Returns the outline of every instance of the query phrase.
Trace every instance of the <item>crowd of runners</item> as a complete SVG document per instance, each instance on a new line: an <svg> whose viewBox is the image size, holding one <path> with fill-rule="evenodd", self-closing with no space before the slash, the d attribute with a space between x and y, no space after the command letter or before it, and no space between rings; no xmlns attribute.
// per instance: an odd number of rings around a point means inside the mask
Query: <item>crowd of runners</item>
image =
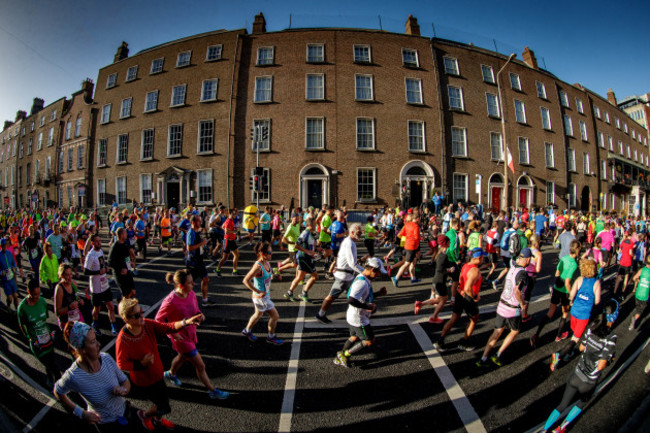
<svg viewBox="0 0 650 433"><path fill-rule="evenodd" d="M350 368L352 355L373 346L376 338L371 323L376 297L389 295L386 287L372 287L383 276L395 289L405 284L423 284L421 267L431 266L431 296L414 302L414 315L430 309L429 323L441 326L432 337L440 354L453 349L471 351L484 347L476 362L476 369L505 365L503 354L524 327L537 329L529 341L532 349L549 341L544 328L552 325L556 348L548 364L551 372L579 357L560 404L549 416L543 431L564 431L590 398L602 372L615 356L617 337L611 331L621 304L635 298L628 329L635 333L645 313L650 287L650 258L646 241L650 223L644 218L615 213L563 211L554 208L492 212L460 204L441 207L439 201L433 207L378 209L364 213L362 223L350 221L352 213L329 206L317 209L230 209L222 205L209 208L189 206L181 210L135 205L127 210L114 206L103 219L97 212L77 209L9 210L0 213L0 269L5 297L2 307L14 315L35 357L46 367L48 388L72 414L107 431L121 431L135 423L149 430L175 427L163 416L171 412L167 383L183 386L176 372L188 361L212 399L228 399L229 393L213 386L197 346L197 327L206 319L201 310L217 304L208 297L211 276L205 261L215 260L214 277L222 277L227 264L233 276L242 275L242 286L250 290L254 312L240 334L255 342L254 327L266 313L268 320L266 342L275 346L286 343L274 333L280 317L272 299L271 283L287 277L291 282L283 300L311 302L309 292L320 276L333 282L314 317L325 325L332 323L326 314L336 299L345 298L350 337L333 357L336 365ZM146 318L137 298L136 263L147 261L149 249L172 255L172 247L180 247L183 257L176 272L168 273L165 280L172 288L152 320ZM495 290L499 295L493 332L485 342L472 337L480 316L481 294ZM548 312L538 317L527 314L532 295L542 276L543 260L553 261ZM56 339L65 339L74 361L62 374L53 357ZM101 351L96 337L107 331L117 338L115 359ZM239 273L239 246L251 247L256 260L248 271ZM177 355L173 360L162 360L158 352L158 337L167 335ZM447 336L464 313L469 319L462 338L452 346ZM125 399L127 395L151 401L149 409L137 410ZM81 395L87 404L83 409L66 396L72 391ZM109 253L104 257L100 230L108 231ZM111 288L113 280L121 292L121 300L115 305ZM58 331L48 324L49 309L54 309ZM553 245L558 253L542 255L542 245ZM76 282L87 277L88 289L81 290ZM27 295L19 300L19 277ZM101 309L107 310L108 327L102 323ZM452 317L445 322L439 315L449 309ZM560 422L560 414L570 407L567 417ZM200 299L193 289L200 284ZM507 329L503 342L495 348Z"/></svg>

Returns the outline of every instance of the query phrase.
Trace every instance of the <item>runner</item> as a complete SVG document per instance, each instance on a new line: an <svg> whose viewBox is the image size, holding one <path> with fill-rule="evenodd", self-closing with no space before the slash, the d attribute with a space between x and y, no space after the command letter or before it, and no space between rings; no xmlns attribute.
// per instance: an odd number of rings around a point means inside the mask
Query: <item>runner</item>
<svg viewBox="0 0 650 433"><path fill-rule="evenodd" d="M630 276L633 275L632 260L633 249L635 245L631 237L632 232L625 230L623 239L618 248L618 253L620 254L619 267L615 282L613 294L621 303L625 300L625 293ZM623 287L619 294L619 291L621 280L623 280Z"/></svg>
<svg viewBox="0 0 650 433"><path fill-rule="evenodd" d="M113 271L117 284L120 289L123 296L128 298L134 297L136 293L133 275L134 268L131 261L133 252L127 242L127 238L126 229L122 227L117 230L118 239L111 247L108 257L107 264Z"/></svg>
<svg viewBox="0 0 650 433"><path fill-rule="evenodd" d="M171 249L172 243L172 225L169 210L163 210L163 215L160 221L160 225L161 243L159 247L159 253L161 253L163 247L167 247L167 255L170 256L172 255Z"/></svg>
<svg viewBox="0 0 650 433"><path fill-rule="evenodd" d="M18 291L15 274L17 267L13 254L7 251L8 240L6 236L0 239L0 248L1 246L0 255L0 271L2 275L2 279L3 289L6 296L6 303L8 311L11 311L10 306L13 302L14 308L14 313L16 313L18 308Z"/></svg>
<svg viewBox="0 0 650 433"><path fill-rule="evenodd" d="M630 332L636 329L636 323L646 308L649 295L650 283L650 255L645 258L645 266L637 272L633 279L635 284L634 292L635 296L635 307L633 312L629 328Z"/></svg>
<svg viewBox="0 0 650 433"><path fill-rule="evenodd" d="M415 273L416 256L418 252L421 238L419 223L419 217L415 214L408 214L403 229L398 233L398 237L402 236L406 237L404 249L405 253L405 258L404 263L399 269L395 275L391 277L394 286L397 288L402 275L408 268L411 278L411 284L415 284L421 281L420 279L416 278Z"/></svg>
<svg viewBox="0 0 650 433"><path fill-rule="evenodd" d="M298 284L302 282L306 275L310 275L310 278L303 289L299 298L307 303L311 303L308 293L311 288L318 279L318 273L314 264L315 248L315 239L312 232L314 228L314 224L312 218L308 217L305 230L299 236L295 243L297 266L296 276L292 282L284 298L294 302L295 300L293 293Z"/></svg>
<svg viewBox="0 0 650 433"><path fill-rule="evenodd" d="M432 291L430 299L423 301L415 301L414 314L417 315L422 307L426 305L436 305L435 310L429 319L429 323L436 324L442 324L444 321L438 317L439 314L444 307L448 298L448 291L446 282L449 272L454 269L448 258L446 253L450 243L449 238L444 235L439 235L437 239L438 249L434 258L435 266L434 274L432 282Z"/></svg>
<svg viewBox="0 0 650 433"><path fill-rule="evenodd" d="M213 301L208 298L208 291L209 281L208 272L204 263L203 258L202 250L207 244L207 239L201 239L200 231L201 229L201 217L198 215L190 215L191 221L191 226L186 235L187 250L188 256L186 263L188 269L192 275L193 279L197 281L201 281L202 307L208 307L216 305Z"/></svg>
<svg viewBox="0 0 650 433"><path fill-rule="evenodd" d="M534 234L536 235L531 236L530 243L530 248L532 255L529 263L526 268L528 275L528 283L523 288L522 297L523 295L522 316L521 321L524 323L529 321L532 317L528 315L528 309L533 292L536 284L537 278L542 268L543 255L540 249L541 239L540 235Z"/></svg>
<svg viewBox="0 0 650 433"><path fill-rule="evenodd" d="M322 256L324 260L323 267L323 272L326 273L326 278L332 279L331 275L328 271L329 266L332 254L331 245L330 227L332 223L332 217L334 210L334 206L329 205L326 210L320 221L319 245L322 250Z"/></svg>
<svg viewBox="0 0 650 433"><path fill-rule="evenodd" d="M106 265L103 252L101 246L101 237L96 233L91 239L94 248L86 255L84 266L84 274L89 276L89 287L91 295L91 300L93 308L92 313L93 320L92 325L94 331L97 336L101 336L101 334L98 322L100 309L103 304L106 307L111 325L111 333L117 336L117 330L115 326L115 312L112 294L106 274L108 269Z"/></svg>
<svg viewBox="0 0 650 433"><path fill-rule="evenodd" d="M84 321L83 315L81 311L80 307L84 306L84 302L83 298L79 297L77 287L72 281L72 267L68 264L64 263L59 266L58 274L60 279L55 289L54 300L54 305L55 315L57 316L60 329L63 330L67 321Z"/></svg>
<svg viewBox="0 0 650 433"><path fill-rule="evenodd" d="M222 267L231 254L233 255L233 268L232 275L234 276L239 275L238 270L239 250L236 241L237 235L237 231L235 227L234 219L237 214L237 210L233 208L234 209L230 209L228 217L225 221L222 226L224 230L225 244L223 250L222 258L220 260L215 271L217 276L221 278Z"/></svg>
<svg viewBox="0 0 650 433"><path fill-rule="evenodd" d="M283 270L297 268L296 247L296 243L301 233L300 228L300 222L301 218L300 214L296 214L291 217L290 223L285 232L280 242L287 245L288 253L288 257L283 261L278 263L277 271L276 274L280 276ZM289 299L286 294L284 299Z"/></svg>

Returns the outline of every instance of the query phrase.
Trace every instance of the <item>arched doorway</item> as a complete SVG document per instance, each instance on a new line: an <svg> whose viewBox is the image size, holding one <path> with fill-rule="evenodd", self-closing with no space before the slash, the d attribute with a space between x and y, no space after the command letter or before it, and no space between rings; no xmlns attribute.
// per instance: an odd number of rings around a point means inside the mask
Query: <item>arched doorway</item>
<svg viewBox="0 0 650 433"><path fill-rule="evenodd" d="M580 207L581 211L586 212L588 212L592 207L592 198L590 189L588 186L584 186L581 194Z"/></svg>
<svg viewBox="0 0 650 433"><path fill-rule="evenodd" d="M418 207L423 203L428 202L433 194L433 190L435 186L435 178L433 170L429 165L423 161L417 160L412 160L403 166L400 173L400 187L402 195L402 199L404 207Z"/></svg>
<svg viewBox="0 0 650 433"><path fill-rule="evenodd" d="M517 207L523 207L529 210L533 201L533 193L534 185L532 181L528 175L523 175L518 178L517 184L517 193L516 197L517 203Z"/></svg>
<svg viewBox="0 0 650 433"><path fill-rule="evenodd" d="M503 177L500 173L495 173L490 176L488 184L488 203L493 212L498 212L502 209L503 193L504 184L503 181Z"/></svg>
<svg viewBox="0 0 650 433"><path fill-rule="evenodd" d="M325 204L329 204L329 200L330 196L329 191L330 185L329 172L324 166L318 163L307 164L301 171L299 176L300 194L300 207L307 207L312 206L318 210Z"/></svg>

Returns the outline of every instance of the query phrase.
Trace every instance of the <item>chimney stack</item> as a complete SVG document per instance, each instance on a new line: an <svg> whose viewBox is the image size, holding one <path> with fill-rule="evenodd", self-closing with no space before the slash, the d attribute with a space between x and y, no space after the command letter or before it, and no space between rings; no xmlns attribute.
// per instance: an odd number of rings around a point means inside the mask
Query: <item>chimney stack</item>
<svg viewBox="0 0 650 433"><path fill-rule="evenodd" d="M407 19L405 26L405 33L408 35L412 35L419 36L421 35L420 31L420 27L417 21L417 18L413 17L411 13Z"/></svg>
<svg viewBox="0 0 650 433"><path fill-rule="evenodd" d="M13 122L12 121L6 120L4 123L3 131L12 126L13 124Z"/></svg>
<svg viewBox="0 0 650 433"><path fill-rule="evenodd" d="M90 103L93 99L94 84L92 80L90 78L86 78L82 83L82 84L81 88L84 93L84 100L88 103Z"/></svg>
<svg viewBox="0 0 650 433"><path fill-rule="evenodd" d="M528 46L526 46L524 51L522 54L522 58L525 63L530 67L534 69L539 69L537 61L534 52L530 50Z"/></svg>
<svg viewBox="0 0 650 433"><path fill-rule="evenodd" d="M614 92L610 87L607 92L607 98L611 105L612 104L613 106L617 106L617 102L616 97Z"/></svg>
<svg viewBox="0 0 650 433"><path fill-rule="evenodd" d="M255 34L262 33L266 33L266 21L261 11L259 14L255 16L253 25L252 29L252 33Z"/></svg>
<svg viewBox="0 0 650 433"><path fill-rule="evenodd" d="M124 59L128 58L129 52L128 45L127 43L123 41L121 45L118 48L116 53L114 57L114 63L115 63Z"/></svg>
<svg viewBox="0 0 650 433"><path fill-rule="evenodd" d="M26 111L20 110L16 112L16 118L15 122L17 122L20 120L21 120L25 119L27 115Z"/></svg>
<svg viewBox="0 0 650 433"><path fill-rule="evenodd" d="M37 97L33 99L33 104L29 115L33 115L37 113L43 109L44 105L44 100L41 98Z"/></svg>

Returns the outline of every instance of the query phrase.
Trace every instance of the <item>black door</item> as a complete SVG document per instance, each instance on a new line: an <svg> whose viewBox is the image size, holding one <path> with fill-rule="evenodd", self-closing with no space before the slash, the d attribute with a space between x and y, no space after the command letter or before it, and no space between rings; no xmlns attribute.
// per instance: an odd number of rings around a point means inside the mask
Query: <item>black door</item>
<svg viewBox="0 0 650 433"><path fill-rule="evenodd" d="M422 182L418 181L410 181L410 207L418 207L422 204L422 200L423 192Z"/></svg>
<svg viewBox="0 0 650 433"><path fill-rule="evenodd" d="M590 203L590 191L588 187L584 187L582 191L581 198L581 210L585 212L591 210L589 209Z"/></svg>
<svg viewBox="0 0 650 433"><path fill-rule="evenodd" d="M180 191L180 183L167 183L167 196L166 198L167 208L178 208Z"/></svg>
<svg viewBox="0 0 650 433"><path fill-rule="evenodd" d="M323 193L322 180L307 180L307 191L308 193L307 206L312 206L316 209L321 209L323 202Z"/></svg>

